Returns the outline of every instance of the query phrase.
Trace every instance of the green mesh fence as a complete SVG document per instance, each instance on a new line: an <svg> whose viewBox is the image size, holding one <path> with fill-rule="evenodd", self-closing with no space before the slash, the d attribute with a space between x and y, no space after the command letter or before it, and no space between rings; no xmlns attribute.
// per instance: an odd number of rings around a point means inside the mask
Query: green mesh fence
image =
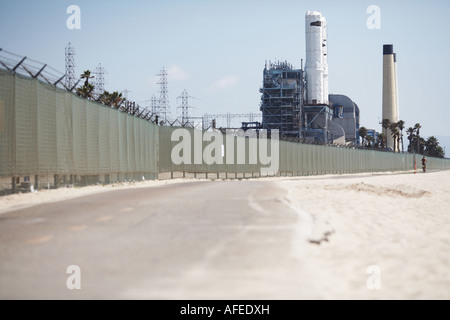
<svg viewBox="0 0 450 320"><path fill-rule="evenodd" d="M189 128L159 127L159 172L181 172L211 174L231 174L230 177L243 176L244 174L253 175L258 175L260 171L261 167L258 157L251 158L257 154L257 149L258 140L255 138L248 138L223 134L216 132L203 132L200 130ZM172 157L178 157L183 158L183 162L177 161L173 161ZM187 143L183 148L179 145L184 141ZM183 133L185 137L180 137Z"/></svg>
<svg viewBox="0 0 450 320"><path fill-rule="evenodd" d="M32 176L44 176L97 177L104 174L104 182L131 179L139 179L143 176L147 179L157 178L159 173L181 172L235 178L255 176L286 175L310 175L389 171L405 171L414 169L415 159L419 170L421 157L410 154L399 154L326 146L321 146L279 141L278 150L271 140L263 137L226 135L216 132L204 132L190 128L161 127L111 108L82 99L68 92L25 77L0 70L0 178ZM428 158L428 170L450 169L450 159ZM185 147L180 148L183 134L187 138Z"/></svg>
<svg viewBox="0 0 450 320"><path fill-rule="evenodd" d="M114 175L120 181L121 177L134 178L144 177L153 179L157 177L158 141L158 127L151 123L105 106L82 99L68 92L40 82L0 70L0 177L13 177L41 175L64 175L85 176Z"/></svg>
<svg viewBox="0 0 450 320"><path fill-rule="evenodd" d="M249 137L235 137L209 132L203 133L199 130L169 127L159 127L159 172L185 172L208 173L222 173L239 175L246 174L255 174L260 175L262 169L268 167L267 163L262 163L260 157L260 139ZM311 175L393 171L404 171L413 170L415 158L417 159L417 168L420 169L420 162L421 156L415 156L411 154L397 154L385 152L328 146L313 145L279 141L279 151L278 156L279 164L278 171L262 173L262 175ZM182 140L176 132L180 130L188 131L189 140L189 163L175 164L172 158L172 151L175 150L175 156L179 153L177 147ZM211 161L211 146L213 140L209 136L220 136L223 153L221 157L222 163L209 165ZM450 169L450 160L427 157L429 170L437 169L442 170ZM270 140L263 140L268 149L268 155L272 154ZM238 153L240 142L245 146L245 152ZM197 145L197 154L200 161L195 162L195 149ZM234 139L234 143L228 144L228 139ZM256 162L250 158L256 154ZM272 162L276 159L272 155Z"/></svg>

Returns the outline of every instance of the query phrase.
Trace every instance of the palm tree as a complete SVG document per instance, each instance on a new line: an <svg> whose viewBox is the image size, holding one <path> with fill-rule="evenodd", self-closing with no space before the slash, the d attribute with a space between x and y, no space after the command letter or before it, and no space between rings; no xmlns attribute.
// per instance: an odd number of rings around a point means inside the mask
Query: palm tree
<svg viewBox="0 0 450 320"><path fill-rule="evenodd" d="M391 134L394 140L394 147L393 145L394 152L397 152L397 149L399 138L400 133L399 133L398 129L395 124L391 124L390 131L391 129Z"/></svg>
<svg viewBox="0 0 450 320"><path fill-rule="evenodd" d="M420 154L424 154L425 152L425 146L426 142L424 138L420 137L418 139L419 152Z"/></svg>
<svg viewBox="0 0 450 320"><path fill-rule="evenodd" d="M81 76L82 79L86 79L84 85L87 87L89 83L89 79L95 78L93 77L95 76L91 76L91 72L90 70L86 70Z"/></svg>
<svg viewBox="0 0 450 320"><path fill-rule="evenodd" d="M372 136L368 135L366 139L367 139L368 145L369 149L370 148L372 147L372 143L374 140L374 138Z"/></svg>
<svg viewBox="0 0 450 320"><path fill-rule="evenodd" d="M415 133L416 131L417 148L417 153L420 153L420 138L421 140L420 135L420 131L421 127L420 123L416 123L414 127Z"/></svg>
<svg viewBox="0 0 450 320"><path fill-rule="evenodd" d="M387 129L390 127L391 123L389 119L383 119L382 122L382 128L386 130L385 134L387 134Z"/></svg>
<svg viewBox="0 0 450 320"><path fill-rule="evenodd" d="M440 146L438 146L436 150L436 157L440 158L444 158L445 157L445 153L444 149Z"/></svg>
<svg viewBox="0 0 450 320"><path fill-rule="evenodd" d="M84 98L85 98L89 99L92 98L92 94L94 90L94 86L91 84L86 84L88 85L84 85L81 87L77 88L77 90L76 94Z"/></svg>
<svg viewBox="0 0 450 320"><path fill-rule="evenodd" d="M425 154L429 156L442 158L444 157L444 153L443 149L439 145L438 139L433 136L432 136L428 138L428 139L425 143L426 150Z"/></svg>
<svg viewBox="0 0 450 320"><path fill-rule="evenodd" d="M110 92L106 90L100 95L99 100L100 102L108 106L112 106L112 99L113 101L112 93L110 93Z"/></svg>
<svg viewBox="0 0 450 320"><path fill-rule="evenodd" d="M402 154L404 151L403 134L403 132L404 128L405 130L405 121L401 120L400 119L397 123L397 126L400 131L401 146Z"/></svg>
<svg viewBox="0 0 450 320"><path fill-rule="evenodd" d="M110 98L111 94L107 91L105 90L99 97L97 101L98 101L103 104L110 106L110 100L111 100Z"/></svg>
<svg viewBox="0 0 450 320"><path fill-rule="evenodd" d="M426 148L426 154L430 156L431 156L431 154L435 153L435 151L437 147L439 144L437 138L433 137L435 136L430 136L432 137L429 137L425 144Z"/></svg>
<svg viewBox="0 0 450 320"><path fill-rule="evenodd" d="M388 129L390 129L391 125L391 123L389 119L383 119L382 122L382 128L384 129L383 132L385 134L386 138L386 148L387 146L387 137L389 137L391 132L393 131L389 132Z"/></svg>
<svg viewBox="0 0 450 320"><path fill-rule="evenodd" d="M386 139L386 135L384 133L380 133L377 138L377 145L378 145L383 149L385 147Z"/></svg>
<svg viewBox="0 0 450 320"><path fill-rule="evenodd" d="M420 135L420 129L423 127L419 124L421 123L416 123L414 127L414 128L417 132L418 135Z"/></svg>
<svg viewBox="0 0 450 320"><path fill-rule="evenodd" d="M393 146L394 152L397 152L397 145L398 147L397 141L397 137L399 134L398 128L397 127L397 123L393 122L395 123L391 123L389 127L391 134L394 140L394 148Z"/></svg>
<svg viewBox="0 0 450 320"><path fill-rule="evenodd" d="M117 109L119 109L126 100L126 99L122 97L122 93L117 92L119 91L114 91L110 96L111 102L111 106Z"/></svg>
<svg viewBox="0 0 450 320"><path fill-rule="evenodd" d="M365 127L361 127L359 130L359 135L362 139L362 146L364 146L365 138L367 135L367 129Z"/></svg>
<svg viewBox="0 0 450 320"><path fill-rule="evenodd" d="M409 127L407 130L408 138L409 141L408 152L412 152L413 148L412 150L412 145L414 138L415 129L413 127Z"/></svg>

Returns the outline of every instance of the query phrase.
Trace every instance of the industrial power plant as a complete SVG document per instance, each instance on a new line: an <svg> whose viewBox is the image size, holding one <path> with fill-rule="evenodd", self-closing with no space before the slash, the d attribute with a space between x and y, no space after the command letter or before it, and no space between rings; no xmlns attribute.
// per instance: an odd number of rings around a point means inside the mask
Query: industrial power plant
<svg viewBox="0 0 450 320"><path fill-rule="evenodd" d="M328 55L327 22L320 12L308 11L305 18L306 62L304 68L296 69L288 62L266 62L263 74L263 85L260 90L261 94L262 128L270 130L278 129L282 137L292 137L300 138L306 142L316 142L329 144L350 145L358 145L359 141L358 130L360 126L360 113L358 105L345 95L335 94L329 94L328 75Z"/></svg>
<svg viewBox="0 0 450 320"><path fill-rule="evenodd" d="M300 312L294 301L309 300L449 299L450 295L450 160L438 143L441 137L450 148L448 124L450 112L442 103L450 98L447 73L450 68L447 43L449 1L408 2L388 1L347 3L303 1L133 1L60 1L3 1L0 5L0 200L0 300L101 300L155 300L150 314L185 319L263 315L280 320ZM57 64L61 71L31 57ZM437 61L437 66L416 62Z"/></svg>
<svg viewBox="0 0 450 320"><path fill-rule="evenodd" d="M295 68L289 61L267 61L264 66L259 109L261 113L252 112L239 114L226 112L215 114L206 113L201 116L189 116L190 105L188 101L190 97L186 90L181 94L182 103L180 107L182 111L182 118L171 118L168 94L167 70L163 68L158 75L162 78L158 82L161 86L159 101L154 95L151 100L151 106L141 107L137 104L128 100L125 92L121 110L164 126L171 125L200 127L204 130L220 128L224 133L227 128L257 129L278 130L281 139L307 143L336 145L354 147L360 146L360 108L351 98L343 94L329 94L328 39L328 22L321 13L316 11L307 11L305 17L305 59L297 59L302 62L300 68ZM399 121L399 101L397 77L397 56L391 43L383 46L383 86L382 119L394 123ZM26 75L30 74L34 78L41 76L47 83L59 86L73 93L80 81L75 76L74 50L70 43L66 48L66 74L53 80L51 76L44 77L45 67L35 66L36 74L26 69ZM104 68L99 64L95 72L95 90L92 95L98 103L104 90ZM386 148L396 152L400 151L399 143L396 144L389 128L383 127ZM20 70L19 65L25 68L22 61L5 68L8 70ZM378 134L375 129L367 129L367 133L375 141ZM225 123L217 124L224 119Z"/></svg>

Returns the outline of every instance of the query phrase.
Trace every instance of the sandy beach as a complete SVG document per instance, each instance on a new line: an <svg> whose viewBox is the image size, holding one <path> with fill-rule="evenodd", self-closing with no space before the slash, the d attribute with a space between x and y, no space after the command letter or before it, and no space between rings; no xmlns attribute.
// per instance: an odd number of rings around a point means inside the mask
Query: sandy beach
<svg viewBox="0 0 450 320"><path fill-rule="evenodd" d="M278 182L289 191L289 198L295 206L312 217L314 224L310 239L315 245L308 247L309 251L305 256L309 263L320 275L322 292L327 299L449 299L450 292L450 171L422 174L402 174L350 175L338 177L318 177L294 179ZM380 289L368 289L367 282L372 283L373 270L367 270L371 266L376 266L380 275Z"/></svg>
<svg viewBox="0 0 450 320"><path fill-rule="evenodd" d="M298 215L294 224L285 216L280 222L272 221L295 235L285 243L291 252L291 258L286 259L280 270L286 270L281 274L271 273L261 264L259 271L269 280L260 283L262 290L265 284L277 279L286 284L295 282L304 286L288 286L286 291L280 291L275 295L261 296L265 298L348 299L449 299L450 290L450 171L423 173L390 173L297 177L285 177L254 179L248 180L275 183L286 193L277 200L288 205ZM0 198L0 214L40 204L50 203L120 189L144 188L196 181L192 179L177 179L164 181L151 181L79 188L66 188L55 190L43 190L36 193L12 195ZM205 267L205 274L195 280L202 279L206 281L205 275L217 275L215 270ZM258 207L258 203L249 203L263 213L267 208ZM225 292L218 290L218 297L226 298ZM191 298L202 297L201 292L197 295L191 291ZM225 268L219 274L222 278L229 269ZM238 268L234 272L238 274L243 271ZM259 298L252 296L241 296L248 298ZM299 297L299 289L304 289ZM272 213L272 220L277 217ZM213 181L220 184L224 181Z"/></svg>

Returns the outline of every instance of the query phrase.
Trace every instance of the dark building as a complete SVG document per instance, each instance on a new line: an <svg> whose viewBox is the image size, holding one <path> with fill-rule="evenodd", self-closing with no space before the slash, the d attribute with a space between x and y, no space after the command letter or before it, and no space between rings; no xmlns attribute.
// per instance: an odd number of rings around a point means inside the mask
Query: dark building
<svg viewBox="0 0 450 320"><path fill-rule="evenodd" d="M334 112L333 122L337 123L338 125L342 127L345 133L345 143L353 143L357 145L359 141L359 136L358 132L360 127L360 111L358 105L355 103L348 97L344 95L334 94L330 94L329 97L330 104L333 108Z"/></svg>
<svg viewBox="0 0 450 320"><path fill-rule="evenodd" d="M263 74L263 86L260 90L262 95L261 97L262 125L263 129L278 129L281 136L293 136L298 137L301 131L302 101L303 97L302 93L303 87L303 71L299 69L294 69L291 64L284 62L266 64Z"/></svg>

